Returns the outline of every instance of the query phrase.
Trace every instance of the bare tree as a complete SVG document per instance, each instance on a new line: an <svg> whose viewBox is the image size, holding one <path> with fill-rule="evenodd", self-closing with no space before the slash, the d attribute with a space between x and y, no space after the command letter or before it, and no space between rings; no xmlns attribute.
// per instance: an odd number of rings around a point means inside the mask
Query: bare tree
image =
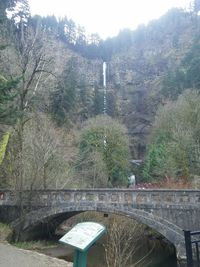
<svg viewBox="0 0 200 267"><path fill-rule="evenodd" d="M18 163L17 174L17 178L16 189L21 190L23 189L25 184L23 170L24 170L23 151L24 128L26 123L29 119L30 110L32 106L32 99L34 96L42 79L44 80L47 76L52 75L50 64L51 60L46 54L45 47L45 36L43 31L39 24L36 28L31 27L29 20L27 24L22 27L23 22L22 21L18 30L20 34L16 36L16 40L15 44L17 57L16 69L16 73L21 77L21 81L18 87L18 102L17 100L18 117L17 122L15 128L15 140L16 138L15 146L16 152L14 153L16 156L16 163Z"/></svg>
<svg viewBox="0 0 200 267"><path fill-rule="evenodd" d="M111 267L143 267L148 266L151 261L149 257L154 250L156 242L151 242L149 250L149 242L146 236L145 226L136 222L135 220L126 217L113 214L109 214L108 217L104 217L104 214L100 212L90 212L85 212L70 218L65 222L61 224L58 230L66 232L66 230L70 228L74 225L79 222L90 221L101 223L106 226L107 233L104 237L106 238L98 240L98 245L103 246L105 253L104 266Z"/></svg>
<svg viewBox="0 0 200 267"><path fill-rule="evenodd" d="M64 131L56 129L52 123L49 118L42 113L36 113L32 119L26 124L24 131L23 159L24 165L24 179L26 182L25 188L26 186L30 189L38 188L36 189L58 188L62 188L66 186L71 184L73 179L71 173L71 169L70 165L64 156L65 150L67 147L64 143Z"/></svg>
<svg viewBox="0 0 200 267"><path fill-rule="evenodd" d="M144 244L143 245L142 239L144 242L144 227L140 224L133 220L129 219L125 217L117 216L112 216L109 221L108 228L107 241L104 246L105 246L105 252L107 267L122 267L126 266L139 267L145 267L148 262L148 257L153 250L153 248L143 256L140 256L138 252L139 252Z"/></svg>
<svg viewBox="0 0 200 267"><path fill-rule="evenodd" d="M23 201L23 191L26 187L27 183L25 173L26 167L24 159L24 153L25 149L24 146L25 130L26 124L30 119L31 110L33 107L33 99L37 91L39 86L48 76L53 75L52 70L51 72L52 65L50 65L51 59L47 54L45 48L45 44L47 37L39 23L38 23L37 27L32 27L31 23L31 19L27 18L27 20L21 19L19 25L14 26L14 28L12 35L14 36L12 46L12 51L6 48L1 58L4 63L5 61L5 68L11 77L20 77L20 81L17 86L16 109L16 123L13 131L11 135L9 159L7 164L8 178L12 177L11 185L19 192L18 199L20 209L21 217L22 218L25 211Z"/></svg>

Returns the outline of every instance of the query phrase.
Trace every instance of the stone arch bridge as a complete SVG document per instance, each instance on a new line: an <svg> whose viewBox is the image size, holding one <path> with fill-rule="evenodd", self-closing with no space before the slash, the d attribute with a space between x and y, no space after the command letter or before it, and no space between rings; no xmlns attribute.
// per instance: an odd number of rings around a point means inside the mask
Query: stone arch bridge
<svg viewBox="0 0 200 267"><path fill-rule="evenodd" d="M183 229L196 230L200 230L200 191L196 190L167 190L159 189L149 190L113 189L80 189L72 190L56 190L24 191L20 192L5 190L0 190L0 221L11 223L15 231L20 230L23 234L25 240L27 233L39 233L40 236L48 231L53 231L61 222L74 215L86 211L97 211L107 213L114 213L132 218L156 230L174 244L178 256L184 257L185 251ZM20 205L26 212L19 220L19 209Z"/></svg>

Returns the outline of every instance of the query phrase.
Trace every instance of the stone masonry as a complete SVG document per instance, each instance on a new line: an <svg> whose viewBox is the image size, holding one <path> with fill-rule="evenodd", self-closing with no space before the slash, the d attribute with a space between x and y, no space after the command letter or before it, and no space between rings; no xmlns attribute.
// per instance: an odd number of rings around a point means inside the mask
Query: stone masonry
<svg viewBox="0 0 200 267"><path fill-rule="evenodd" d="M0 220L4 222L10 222L14 229L18 228L20 224L18 217L18 213L20 200L23 200L23 207L28 211L23 218L23 232L30 231L40 225L53 225L54 228L64 220L78 213L85 211L97 211L107 213L114 213L132 218L151 227L167 238L171 242L175 245L178 256L183 257L185 256L184 238L183 231L187 229L192 230L200 230L200 191L196 190L165 190L161 189L147 190L115 189L74 189L69 190L53 190L31 191L16 192L7 190L7 191L0 190Z"/></svg>

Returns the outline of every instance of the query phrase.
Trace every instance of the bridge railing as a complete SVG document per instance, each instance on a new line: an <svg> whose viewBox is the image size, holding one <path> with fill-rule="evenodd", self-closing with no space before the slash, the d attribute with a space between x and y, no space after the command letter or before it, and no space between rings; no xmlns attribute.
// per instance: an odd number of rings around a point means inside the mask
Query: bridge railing
<svg viewBox="0 0 200 267"><path fill-rule="evenodd" d="M28 191L28 190L20 192L9 190L0 190L0 205L16 205L19 199L19 198L23 199L23 204L30 203L34 206L40 205L45 206L51 205L56 205L62 203L83 203L87 202L104 203L124 203L132 205L162 205L166 206L167 205L180 206L184 207L185 206L189 207L190 205L193 207L195 206L200 207L200 190L179 190L157 189L134 190L130 189L104 189L78 189L56 190L38 190Z"/></svg>
<svg viewBox="0 0 200 267"><path fill-rule="evenodd" d="M194 231L184 230L185 242L186 251L187 263L187 267L200 267L199 244L200 246L200 231Z"/></svg>

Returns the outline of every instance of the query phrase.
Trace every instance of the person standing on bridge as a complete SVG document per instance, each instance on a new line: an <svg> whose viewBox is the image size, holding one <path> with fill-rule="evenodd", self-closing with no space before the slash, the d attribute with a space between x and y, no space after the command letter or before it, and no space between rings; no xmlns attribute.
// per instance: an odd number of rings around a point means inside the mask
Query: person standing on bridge
<svg viewBox="0 0 200 267"><path fill-rule="evenodd" d="M135 174L134 176L132 173L132 175L128 177L128 183L127 187L130 188L130 187L135 188L136 182Z"/></svg>

